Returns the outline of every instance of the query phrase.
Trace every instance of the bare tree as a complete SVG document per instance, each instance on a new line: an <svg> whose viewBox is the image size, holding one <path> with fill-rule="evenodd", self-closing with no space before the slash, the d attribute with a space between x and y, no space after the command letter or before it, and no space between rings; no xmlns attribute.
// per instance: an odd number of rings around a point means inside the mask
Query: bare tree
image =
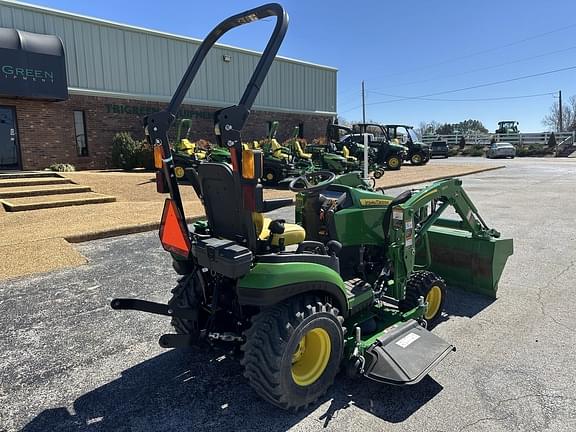
<svg viewBox="0 0 576 432"><path fill-rule="evenodd" d="M426 134L432 134L436 132L436 130L440 125L440 123L436 121L432 120L433 121L421 121L415 129L415 132L421 137Z"/></svg>
<svg viewBox="0 0 576 432"><path fill-rule="evenodd" d="M571 96L566 104L563 103L562 111L563 127L564 131L571 131L576 130L576 96ZM560 113L558 101L555 101L551 107L548 114L543 118L542 123L548 130L558 132L560 131Z"/></svg>
<svg viewBox="0 0 576 432"><path fill-rule="evenodd" d="M351 126L352 123L347 119L341 116L337 116L338 124L339 124L343 126Z"/></svg>

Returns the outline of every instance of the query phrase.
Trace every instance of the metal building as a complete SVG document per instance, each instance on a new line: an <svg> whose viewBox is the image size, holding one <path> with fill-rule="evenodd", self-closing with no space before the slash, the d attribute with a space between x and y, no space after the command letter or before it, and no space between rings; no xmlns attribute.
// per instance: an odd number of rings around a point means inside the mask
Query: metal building
<svg viewBox="0 0 576 432"><path fill-rule="evenodd" d="M20 46L16 48L7 42L17 40L6 31L0 33L0 122L0 168L43 168L53 162L68 162L84 168L107 166L113 133L126 130L140 135L140 121L142 116L161 107L171 96L199 44L200 40L6 0L0 0L0 28L19 30ZM296 125L300 126L302 136L311 140L323 135L326 119L336 113L336 68L280 57L275 61L258 97L246 131L248 140L260 138L266 134L269 121L280 120L280 138L288 136ZM234 104L238 101L259 58L259 52L219 44L211 51L185 101L181 116L193 119L192 138L210 138L212 113L217 108ZM53 72L37 54L26 54L26 40L36 40L36 35L53 35L59 37L63 43L65 71ZM61 103L62 95L50 96L50 87L61 83L61 79L66 80L69 96ZM19 81L22 87L36 87L27 94L15 90ZM160 54L160 58L150 59L151 51ZM43 149L36 148L41 140Z"/></svg>

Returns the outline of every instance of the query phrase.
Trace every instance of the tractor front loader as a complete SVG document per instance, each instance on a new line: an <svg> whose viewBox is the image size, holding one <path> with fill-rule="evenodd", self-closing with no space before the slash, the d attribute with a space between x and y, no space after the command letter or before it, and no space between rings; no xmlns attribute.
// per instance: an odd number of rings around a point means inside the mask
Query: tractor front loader
<svg viewBox="0 0 576 432"><path fill-rule="evenodd" d="M242 147L241 133L257 95L288 28L288 15L279 4L268 4L225 19L202 42L167 108L144 119L147 137L154 148L159 192L168 192L161 221L160 238L163 247L172 254L174 268L181 276L168 303L119 298L111 301L112 309L137 310L171 317L175 332L161 336L159 342L165 348L196 346L203 348L224 347L239 353L246 379L256 392L272 404L285 409L297 409L315 402L331 386L341 365L352 374L395 385L416 384L453 350L453 346L425 328L440 317L446 292L444 278L470 288L494 294L500 274L511 248L511 240L501 240L495 231L488 229L456 179L439 182L419 192L407 192L393 198L372 190L355 172L339 177L328 171L309 172L291 181L290 189L297 193L297 225L267 218L264 213L292 204L292 199L264 200L260 179L263 173L262 151ZM204 205L206 220L195 224L193 231L187 227L167 132L209 49L227 30L268 17L276 17L275 29L238 104L215 112L215 132L219 143L230 150L231 164L203 162L192 172L194 189ZM441 223L439 215L451 205L463 221Z"/></svg>

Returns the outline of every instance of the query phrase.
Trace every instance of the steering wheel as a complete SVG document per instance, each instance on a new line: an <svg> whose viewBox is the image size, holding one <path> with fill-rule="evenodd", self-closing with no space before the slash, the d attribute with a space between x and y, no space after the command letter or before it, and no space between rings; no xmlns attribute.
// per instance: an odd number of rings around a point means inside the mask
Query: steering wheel
<svg viewBox="0 0 576 432"><path fill-rule="evenodd" d="M315 172L307 173L291 181L289 185L289 189L294 192L301 193L319 192L334 182L337 176L333 172L327 171L317 171Z"/></svg>

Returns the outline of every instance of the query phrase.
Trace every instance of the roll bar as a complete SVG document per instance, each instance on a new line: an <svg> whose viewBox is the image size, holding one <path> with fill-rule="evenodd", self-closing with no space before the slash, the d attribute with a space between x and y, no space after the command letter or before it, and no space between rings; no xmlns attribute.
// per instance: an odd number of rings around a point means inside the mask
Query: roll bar
<svg viewBox="0 0 576 432"><path fill-rule="evenodd" d="M288 27L288 15L281 5L274 3L270 3L229 17L216 26L202 42L196 52L168 106L163 110L149 115L144 118L144 126L146 134L151 145L162 147L163 159L163 171L171 197L175 202L184 217L184 213L180 194L174 171L174 164L168 138L168 131L173 122L180 107L208 52L222 35L234 28L268 17L276 16L276 24L264 51L238 104L217 111L214 118L215 130L220 145L230 147L234 169L240 173L242 168L241 159L241 133L253 104L283 40Z"/></svg>

